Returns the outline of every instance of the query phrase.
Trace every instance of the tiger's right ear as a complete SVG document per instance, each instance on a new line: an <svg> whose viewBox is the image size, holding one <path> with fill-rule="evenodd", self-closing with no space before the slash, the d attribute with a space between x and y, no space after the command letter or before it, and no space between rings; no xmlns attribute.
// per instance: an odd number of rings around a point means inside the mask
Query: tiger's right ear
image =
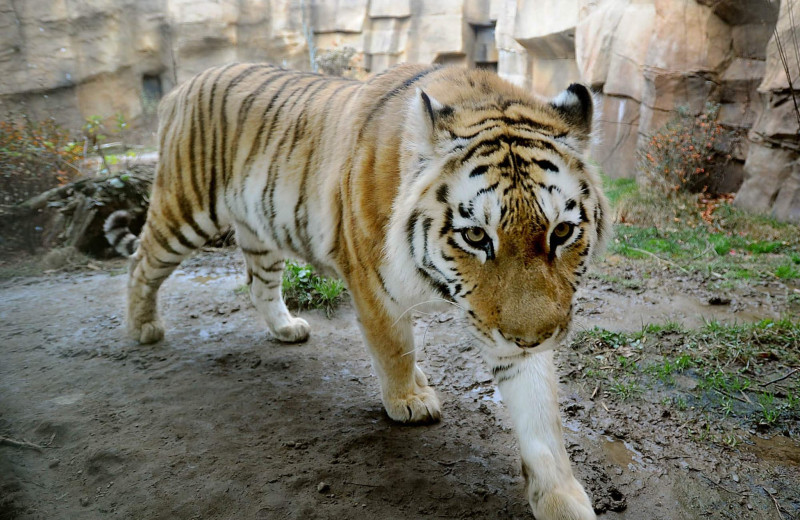
<svg viewBox="0 0 800 520"><path fill-rule="evenodd" d="M573 83L567 89L563 91L550 102L551 106L561 113L567 123L577 129L584 139L588 139L592 131L593 107L593 97L590 90L584 85L577 83Z"/></svg>
<svg viewBox="0 0 800 520"><path fill-rule="evenodd" d="M435 99L431 97L419 88L416 88L416 94L410 104L410 108L406 123L407 134L410 141L419 153L426 155L433 151L433 146L435 139L434 133L436 121L447 108Z"/></svg>

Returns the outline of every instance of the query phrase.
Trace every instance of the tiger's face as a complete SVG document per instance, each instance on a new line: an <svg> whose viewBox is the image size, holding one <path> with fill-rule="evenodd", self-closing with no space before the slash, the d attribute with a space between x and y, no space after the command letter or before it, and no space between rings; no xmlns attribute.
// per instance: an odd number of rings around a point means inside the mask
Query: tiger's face
<svg viewBox="0 0 800 520"><path fill-rule="evenodd" d="M431 146L419 155L420 172L413 186L419 198L405 217L405 237L419 277L423 278L441 298L451 301L463 310L475 335L497 360L554 347L566 335L573 313L573 297L590 255L602 239L605 200L599 190L596 176L583 161L583 152L588 143L592 99L585 88L576 84L550 104L530 99L494 99L476 106L465 103L446 104L420 92L420 105L430 122L428 129Z"/></svg>

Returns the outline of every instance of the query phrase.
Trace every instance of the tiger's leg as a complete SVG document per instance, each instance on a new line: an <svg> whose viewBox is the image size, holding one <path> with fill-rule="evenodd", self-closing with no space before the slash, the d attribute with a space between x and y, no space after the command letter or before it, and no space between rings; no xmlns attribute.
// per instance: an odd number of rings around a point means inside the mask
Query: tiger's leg
<svg viewBox="0 0 800 520"><path fill-rule="evenodd" d="M251 232L241 225L236 226L237 239L243 252L247 268L247 279L250 291L251 300L258 311L264 318L270 331L276 339L285 342L301 342L308 339L310 331L310 325L304 319L292 316L286 307L281 294L282 276L284 269L284 256L272 249L267 247Z"/></svg>
<svg viewBox="0 0 800 520"><path fill-rule="evenodd" d="M164 337L164 328L157 309L157 294L162 283L169 276L185 257L198 247L203 245L204 239L194 236L194 241L182 234L177 236L180 231L172 232L166 227L162 229L152 222L159 220L155 215L154 206L151 204L151 210L140 237L139 247L132 257L129 271L128 294L128 329L131 336L142 344L156 343Z"/></svg>
<svg viewBox="0 0 800 520"><path fill-rule="evenodd" d="M374 298L361 298L358 287L353 286L351 290L358 312L360 325L380 381L382 400L385 409L390 418L396 421L406 423L421 423L438 421L441 415L440 404L435 392L428 384L427 377L415 363L415 349L412 324L409 318L403 317L399 319L390 315Z"/></svg>
<svg viewBox="0 0 800 520"><path fill-rule="evenodd" d="M592 520L596 518L591 503L582 486L573 476L570 461L564 445L558 402L555 371L552 350L527 356L509 364L489 360L504 402L508 408L518 434L522 459L522 469L526 482L526 494L536 518L540 520Z"/></svg>

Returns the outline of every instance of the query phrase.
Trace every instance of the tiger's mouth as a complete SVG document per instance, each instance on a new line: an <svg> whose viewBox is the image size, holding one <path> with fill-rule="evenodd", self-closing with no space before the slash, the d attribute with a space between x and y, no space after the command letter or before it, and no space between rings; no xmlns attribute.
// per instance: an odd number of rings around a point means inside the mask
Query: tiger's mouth
<svg viewBox="0 0 800 520"><path fill-rule="evenodd" d="M506 337L500 330L494 329L491 334L491 340L484 334L478 331L473 331L473 335L478 341L483 354L493 362L501 362L556 349L562 344L568 333L568 328L558 327L551 335L541 341L524 341Z"/></svg>

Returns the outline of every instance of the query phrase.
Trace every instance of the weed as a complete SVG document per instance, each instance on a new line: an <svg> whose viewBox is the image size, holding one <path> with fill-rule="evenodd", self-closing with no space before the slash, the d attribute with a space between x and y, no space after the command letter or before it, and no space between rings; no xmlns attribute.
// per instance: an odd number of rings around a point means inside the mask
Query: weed
<svg viewBox="0 0 800 520"><path fill-rule="evenodd" d="M318 278L313 281L311 285L317 296L317 306L324 309L329 317L338 303L339 299L345 288L343 282L337 279L322 278Z"/></svg>
<svg viewBox="0 0 800 520"><path fill-rule="evenodd" d="M720 369L706 373L699 383L697 388L704 389L708 389L717 390L721 392L730 394L748 390L753 383L748 379L737 375L732 375Z"/></svg>
<svg viewBox="0 0 800 520"><path fill-rule="evenodd" d="M688 409L688 405L687 401L684 397L680 396L676 396L674 397L673 397L672 401L677 410L682 411L684 411Z"/></svg>
<svg viewBox="0 0 800 520"><path fill-rule="evenodd" d="M694 364L691 357L685 354L674 360L671 360L665 357L661 363L648 366L645 371L656 377L665 384L673 385L675 381L673 375L673 374L682 372Z"/></svg>
<svg viewBox="0 0 800 520"><path fill-rule="evenodd" d="M778 267L775 272L775 276L781 279L795 279L800 278L800 271L791 264L785 264Z"/></svg>
<svg viewBox="0 0 800 520"><path fill-rule="evenodd" d="M719 182L731 157L731 153L738 139L738 134L725 129L717 120L720 106L708 103L702 113L694 117L686 107L679 108L675 118L651 136L641 152L639 165L644 177L653 188L664 194L671 195L679 191L700 192Z"/></svg>
<svg viewBox="0 0 800 520"><path fill-rule="evenodd" d="M685 331L679 322L673 321L667 321L660 324L649 324L644 327L643 332L646 334L652 334L654 335L672 333L681 333Z"/></svg>
<svg viewBox="0 0 800 520"><path fill-rule="evenodd" d="M5 204L16 204L55 186L65 184L81 174L79 167L83 151L81 146L75 143L71 133L58 126L54 120L34 121L24 116L19 122L0 121L0 176L3 180L0 201Z"/></svg>
<svg viewBox="0 0 800 520"><path fill-rule="evenodd" d="M747 249L751 252L757 254L768 254L775 253L783 247L783 243L779 241L756 241L747 245Z"/></svg>
<svg viewBox="0 0 800 520"><path fill-rule="evenodd" d="M736 447L737 446L739 442L737 437L733 434L728 434L723 437L722 441L724 445L732 449Z"/></svg>
<svg viewBox="0 0 800 520"><path fill-rule="evenodd" d="M733 415L733 400L726 396L723 396L720 402L720 404L724 417L729 417L727 416Z"/></svg>
<svg viewBox="0 0 800 520"><path fill-rule="evenodd" d="M760 393L758 396L758 402L762 409L762 414L763 422L769 425L774 424L780 418L781 410L775 403L775 395L772 393Z"/></svg>
<svg viewBox="0 0 800 520"><path fill-rule="evenodd" d="M787 402L787 406L789 410L795 410L800 412L800 395L796 394L792 391L789 391L786 398Z"/></svg>
<svg viewBox="0 0 800 520"><path fill-rule="evenodd" d="M694 365L694 362L691 356L687 354L682 354L676 358L675 362L675 366L677 371L681 372L686 370Z"/></svg>
<svg viewBox="0 0 800 520"><path fill-rule="evenodd" d="M323 308L329 317L338 303L344 291L344 286L342 281L324 278L318 275L311 266L299 264L294 262L287 262L285 268L282 289L284 299L288 305L293 306L299 309L306 308Z"/></svg>
<svg viewBox="0 0 800 520"><path fill-rule="evenodd" d="M638 383L635 381L622 381L615 379L609 387L609 391L621 399L626 400L641 394L642 390Z"/></svg>
<svg viewBox="0 0 800 520"><path fill-rule="evenodd" d="M625 289L634 290L639 290L642 286L640 280L629 279L617 276L609 275L602 273L593 273L591 277L610 284L620 286Z"/></svg>

